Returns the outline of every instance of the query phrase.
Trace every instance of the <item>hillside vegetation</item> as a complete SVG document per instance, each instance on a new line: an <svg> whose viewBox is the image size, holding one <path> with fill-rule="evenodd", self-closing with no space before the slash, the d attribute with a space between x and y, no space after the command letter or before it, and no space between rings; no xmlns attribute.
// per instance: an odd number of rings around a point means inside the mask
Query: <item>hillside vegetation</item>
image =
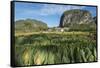
<svg viewBox="0 0 100 68"><path fill-rule="evenodd" d="M27 19L25 20L19 20L15 22L15 31L18 33L22 32L20 33L25 32L25 33L28 32L32 32L43 31L47 29L48 28L46 23L44 23L44 22L33 19Z"/></svg>

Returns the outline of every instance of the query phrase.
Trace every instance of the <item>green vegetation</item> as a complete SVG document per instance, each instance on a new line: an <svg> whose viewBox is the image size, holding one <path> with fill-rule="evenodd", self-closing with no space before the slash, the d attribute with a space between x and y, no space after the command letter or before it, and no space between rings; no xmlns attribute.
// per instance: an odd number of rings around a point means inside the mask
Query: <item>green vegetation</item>
<svg viewBox="0 0 100 68"><path fill-rule="evenodd" d="M72 10L68 10L64 12L64 14L68 14L73 13L73 14L78 13L83 13L81 12L85 13L82 15L87 14L90 12L86 10L74 9Z"/></svg>
<svg viewBox="0 0 100 68"><path fill-rule="evenodd" d="M57 32L53 33L41 33L39 32L35 34L23 35L25 34L21 35L16 35L15 38L15 54L16 66L21 66L32 65L36 65L51 64L68 63L73 63L86 62L90 62L97 61L96 44L96 38L95 33L85 32L87 33L83 32L61 32L55 33Z"/></svg>
<svg viewBox="0 0 100 68"><path fill-rule="evenodd" d="M90 23L88 24L75 24L69 25L69 31L80 31L87 32L96 31L96 24L94 23Z"/></svg>
<svg viewBox="0 0 100 68"><path fill-rule="evenodd" d="M43 22L33 19L20 20L15 22L15 65L18 66L36 65L54 64L71 63L89 62L92 62L97 61L97 48L96 40L97 42L96 33L96 17L93 19L90 13L90 12L83 10L76 10L78 9L74 10L65 11L61 17L61 21L60 22L59 27L53 27L51 28L49 27Z"/></svg>
<svg viewBox="0 0 100 68"><path fill-rule="evenodd" d="M48 27L46 26L48 25L43 22L33 19L27 19L25 20L19 20L15 22L15 32L20 33L24 32L24 33L28 32L32 32L41 31L47 30Z"/></svg>

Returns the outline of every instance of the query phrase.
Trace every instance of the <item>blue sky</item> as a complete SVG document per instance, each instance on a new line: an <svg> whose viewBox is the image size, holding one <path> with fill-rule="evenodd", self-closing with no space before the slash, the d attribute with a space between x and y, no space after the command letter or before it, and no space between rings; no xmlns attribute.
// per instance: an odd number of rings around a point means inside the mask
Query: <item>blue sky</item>
<svg viewBox="0 0 100 68"><path fill-rule="evenodd" d="M34 19L39 20L45 23L48 23L46 24L50 27L58 26L60 21L60 18L64 11L74 9L80 9L87 10L93 15L91 16L96 16L96 7L88 6L82 6L68 5L62 5L48 4L33 3L28 3L22 2L24 3L20 2L15 2L15 22L16 20L29 19Z"/></svg>

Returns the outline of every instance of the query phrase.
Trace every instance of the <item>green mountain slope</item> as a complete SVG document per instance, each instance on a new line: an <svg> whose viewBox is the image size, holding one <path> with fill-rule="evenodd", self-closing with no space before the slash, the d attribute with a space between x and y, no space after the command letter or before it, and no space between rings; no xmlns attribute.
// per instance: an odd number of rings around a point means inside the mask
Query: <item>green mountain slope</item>
<svg viewBox="0 0 100 68"><path fill-rule="evenodd" d="M40 21L33 19L28 19L24 20L19 20L15 22L15 31L18 32L29 32L42 31L47 29L47 24L41 21Z"/></svg>

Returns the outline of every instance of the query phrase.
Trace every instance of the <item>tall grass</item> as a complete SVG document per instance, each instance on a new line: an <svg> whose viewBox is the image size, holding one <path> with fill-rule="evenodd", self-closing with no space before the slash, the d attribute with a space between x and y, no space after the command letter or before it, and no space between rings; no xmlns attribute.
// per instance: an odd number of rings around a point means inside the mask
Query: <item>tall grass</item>
<svg viewBox="0 0 100 68"><path fill-rule="evenodd" d="M66 34L58 33L60 34L50 33L51 34L47 33L41 33L43 34L37 33L39 34L27 35L15 36L15 54L16 66L20 66L33 65L38 65L51 64L68 63L73 63L86 62L90 62L97 61L96 44L96 39L94 37L95 35L93 33L89 34L90 33L86 34L76 34L74 33L70 34Z"/></svg>

